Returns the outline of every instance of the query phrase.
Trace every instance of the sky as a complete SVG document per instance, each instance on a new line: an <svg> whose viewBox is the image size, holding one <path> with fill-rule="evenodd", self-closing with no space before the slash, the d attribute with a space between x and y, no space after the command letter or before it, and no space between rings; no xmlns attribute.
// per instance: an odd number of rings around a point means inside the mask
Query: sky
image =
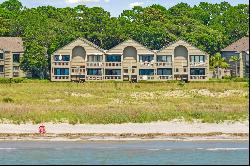
<svg viewBox="0 0 250 166"><path fill-rule="evenodd" d="M25 6L29 8L33 7L42 6L49 6L47 5L58 7L60 8L65 7L74 7L80 4L83 4L89 7L97 6L103 8L111 13L111 16L117 17L124 10L130 9L134 6L143 6L143 7L152 5L153 4L159 4L167 8L169 8L181 2L187 3L188 4L192 6L199 4L200 2L219 3L223 1L221 0L18 0L22 2L23 6ZM232 5L245 4L249 4L249 0L225 0L228 2ZM6 0L0 0L0 3L4 2Z"/></svg>

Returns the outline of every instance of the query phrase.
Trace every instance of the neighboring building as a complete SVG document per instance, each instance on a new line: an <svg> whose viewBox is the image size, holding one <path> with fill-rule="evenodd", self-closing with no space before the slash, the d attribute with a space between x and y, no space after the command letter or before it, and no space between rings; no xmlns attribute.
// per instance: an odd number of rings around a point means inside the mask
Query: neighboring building
<svg viewBox="0 0 250 166"><path fill-rule="evenodd" d="M24 71L20 70L20 60L23 55L24 51L22 38L16 37L0 37L0 77L10 78L17 77L25 77Z"/></svg>
<svg viewBox="0 0 250 166"><path fill-rule="evenodd" d="M249 37L243 37L225 48L221 51L222 57L224 57L230 65L231 75L233 76L237 76L235 75L242 77L249 77ZM238 69L237 70L237 75L236 72L236 67L235 62L230 62L230 57L233 56L239 56L240 58L240 60L237 65Z"/></svg>
<svg viewBox="0 0 250 166"><path fill-rule="evenodd" d="M185 42L180 40L169 45L158 51L153 51L133 40L128 40L119 44L107 51L105 51L85 39L80 38L57 50L51 57L51 80L54 81L97 80L165 80L174 80L187 79L191 81L206 80L208 79L209 65L209 55Z"/></svg>

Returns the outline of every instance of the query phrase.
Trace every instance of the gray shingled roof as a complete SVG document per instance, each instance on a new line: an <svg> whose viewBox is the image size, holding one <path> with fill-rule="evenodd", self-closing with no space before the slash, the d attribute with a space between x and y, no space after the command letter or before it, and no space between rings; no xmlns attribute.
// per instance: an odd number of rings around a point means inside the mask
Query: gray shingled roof
<svg viewBox="0 0 250 166"><path fill-rule="evenodd" d="M235 51L240 52L245 51L249 49L249 37L244 37L236 41L222 50L223 51Z"/></svg>
<svg viewBox="0 0 250 166"><path fill-rule="evenodd" d="M18 52L24 52L23 43L22 38L18 37L0 37L0 49L5 51Z"/></svg>

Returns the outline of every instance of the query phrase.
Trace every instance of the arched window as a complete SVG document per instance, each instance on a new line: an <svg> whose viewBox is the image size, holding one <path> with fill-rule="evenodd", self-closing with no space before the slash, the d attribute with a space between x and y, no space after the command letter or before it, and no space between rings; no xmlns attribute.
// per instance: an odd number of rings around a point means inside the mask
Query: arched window
<svg viewBox="0 0 250 166"><path fill-rule="evenodd" d="M181 45L179 46L177 46L174 51L174 56L177 57L182 57L186 59L188 59L188 52L187 48Z"/></svg>
<svg viewBox="0 0 250 166"><path fill-rule="evenodd" d="M133 46L130 46L126 47L123 51L123 58L124 60L128 60L137 61L137 52L136 48L132 47Z"/></svg>
<svg viewBox="0 0 250 166"><path fill-rule="evenodd" d="M181 68L188 65L188 52L187 48L181 45L179 46L177 46L174 51L174 61L176 69Z"/></svg>
<svg viewBox="0 0 250 166"><path fill-rule="evenodd" d="M80 62L85 61L86 56L86 52L84 48L80 46L77 46L73 48L72 53L72 61L75 62Z"/></svg>

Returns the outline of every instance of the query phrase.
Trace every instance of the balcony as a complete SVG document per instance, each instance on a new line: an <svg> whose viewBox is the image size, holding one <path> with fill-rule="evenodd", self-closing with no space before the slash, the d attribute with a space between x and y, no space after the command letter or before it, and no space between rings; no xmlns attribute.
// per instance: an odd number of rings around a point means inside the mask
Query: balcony
<svg viewBox="0 0 250 166"><path fill-rule="evenodd" d="M69 80L69 76L62 76L56 75L51 77L55 78L53 79L56 80L63 80L61 81L65 80Z"/></svg>
<svg viewBox="0 0 250 166"><path fill-rule="evenodd" d="M86 76L86 80L103 80L103 76L97 75L99 76L95 75L90 75L92 76L88 75Z"/></svg>
<svg viewBox="0 0 250 166"><path fill-rule="evenodd" d="M175 73L173 74L178 74L176 75L181 74L188 74L188 67L180 67L178 68L174 68L173 72Z"/></svg>
<svg viewBox="0 0 250 166"><path fill-rule="evenodd" d="M102 62L87 62L86 65L88 67L103 67L104 65L104 63Z"/></svg>
<svg viewBox="0 0 250 166"><path fill-rule="evenodd" d="M193 80L206 80L207 78L207 76L205 75L190 75L190 79Z"/></svg>
<svg viewBox="0 0 250 166"><path fill-rule="evenodd" d="M85 68L71 68L71 75L85 75L86 71Z"/></svg>
<svg viewBox="0 0 250 166"><path fill-rule="evenodd" d="M61 61L59 62L53 62L52 64L56 67L68 66L70 63L69 61Z"/></svg>
<svg viewBox="0 0 250 166"><path fill-rule="evenodd" d="M203 67L207 66L207 63L205 62L190 62L189 65L191 67Z"/></svg>
<svg viewBox="0 0 250 166"><path fill-rule="evenodd" d="M172 67L172 62L156 62L156 66L159 67Z"/></svg>
<svg viewBox="0 0 250 166"><path fill-rule="evenodd" d="M155 78L155 76L153 75L140 75L139 78L139 80L154 80Z"/></svg>
<svg viewBox="0 0 250 166"><path fill-rule="evenodd" d="M121 79L121 75L105 75L105 79L108 80L120 80Z"/></svg>
<svg viewBox="0 0 250 166"><path fill-rule="evenodd" d="M144 68L153 68L155 66L154 63L155 62L150 62L144 61L146 62L138 62L138 66Z"/></svg>
<svg viewBox="0 0 250 166"><path fill-rule="evenodd" d="M122 65L122 63L120 62L105 62L105 67L114 68L114 67L117 68L118 67L119 69Z"/></svg>
<svg viewBox="0 0 250 166"><path fill-rule="evenodd" d="M173 76L171 75L159 75L157 76L158 80L173 80Z"/></svg>

